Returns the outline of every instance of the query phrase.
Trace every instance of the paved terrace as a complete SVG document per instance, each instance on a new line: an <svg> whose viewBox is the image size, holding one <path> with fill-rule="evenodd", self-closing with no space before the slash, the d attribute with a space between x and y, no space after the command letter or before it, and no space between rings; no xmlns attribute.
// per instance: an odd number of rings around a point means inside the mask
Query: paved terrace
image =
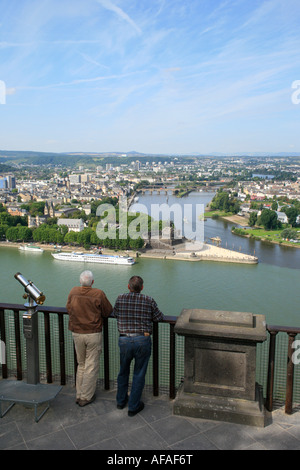
<svg viewBox="0 0 300 470"><path fill-rule="evenodd" d="M144 394L145 409L134 417L128 417L127 408L120 410L116 409L115 390L108 391L98 388L96 401L82 408L75 404L75 387L67 384L51 403L49 409L36 424L34 417L34 409L17 403L0 421L0 450L105 450L114 457L116 451L122 456L122 451L129 450L135 451L132 455L138 455L138 451L144 450L161 451L165 454L170 450L182 454L188 450L190 455L201 450L295 450L300 449L300 411L287 416L281 408L268 414L268 423L264 428L176 416L172 414L172 403L167 396L154 397L146 392ZM2 412L6 409L3 403Z"/></svg>

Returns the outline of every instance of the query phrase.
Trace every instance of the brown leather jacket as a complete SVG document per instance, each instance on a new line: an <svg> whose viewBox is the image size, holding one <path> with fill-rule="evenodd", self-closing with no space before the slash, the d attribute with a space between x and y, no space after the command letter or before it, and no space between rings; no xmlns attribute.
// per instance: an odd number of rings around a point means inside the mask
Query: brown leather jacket
<svg viewBox="0 0 300 470"><path fill-rule="evenodd" d="M66 307L69 314L69 330L76 333L85 333L85 334L101 332L103 323L102 318L110 315L113 309L105 294L102 290L96 288L80 286L72 288L68 296Z"/></svg>

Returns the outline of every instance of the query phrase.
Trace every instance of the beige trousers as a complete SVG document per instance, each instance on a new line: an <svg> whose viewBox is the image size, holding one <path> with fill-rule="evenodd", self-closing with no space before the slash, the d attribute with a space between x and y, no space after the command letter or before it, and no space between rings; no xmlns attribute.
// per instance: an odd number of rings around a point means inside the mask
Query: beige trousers
<svg viewBox="0 0 300 470"><path fill-rule="evenodd" d="M102 333L80 334L72 332L75 347L78 365L76 379L76 399L89 400L93 397L96 389L96 384L99 372L100 356L102 349Z"/></svg>

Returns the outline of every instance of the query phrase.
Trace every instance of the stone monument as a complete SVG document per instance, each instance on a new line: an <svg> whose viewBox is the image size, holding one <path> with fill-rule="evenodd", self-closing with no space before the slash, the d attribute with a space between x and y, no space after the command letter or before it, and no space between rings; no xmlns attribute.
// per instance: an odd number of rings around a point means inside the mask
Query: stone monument
<svg viewBox="0 0 300 470"><path fill-rule="evenodd" d="M173 407L173 414L253 425L263 427L265 423L265 410L261 388L256 382L256 352L257 344L266 341L266 327L265 316L244 312L221 311L197 309L184 309L178 319L175 326L175 333L185 336L185 363L184 380L179 389Z"/></svg>

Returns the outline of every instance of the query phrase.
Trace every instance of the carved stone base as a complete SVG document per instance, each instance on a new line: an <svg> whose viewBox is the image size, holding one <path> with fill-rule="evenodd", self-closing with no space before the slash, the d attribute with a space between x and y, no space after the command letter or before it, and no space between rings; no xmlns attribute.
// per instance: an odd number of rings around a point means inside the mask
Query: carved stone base
<svg viewBox="0 0 300 470"><path fill-rule="evenodd" d="M264 428L266 416L261 388L257 384L256 389L255 401L250 400L219 396L207 395L203 395L195 393L187 393L183 391L183 383L179 389L173 405L173 413L176 415L186 416L196 418L209 419L219 421L223 421L246 425L250 425Z"/></svg>

